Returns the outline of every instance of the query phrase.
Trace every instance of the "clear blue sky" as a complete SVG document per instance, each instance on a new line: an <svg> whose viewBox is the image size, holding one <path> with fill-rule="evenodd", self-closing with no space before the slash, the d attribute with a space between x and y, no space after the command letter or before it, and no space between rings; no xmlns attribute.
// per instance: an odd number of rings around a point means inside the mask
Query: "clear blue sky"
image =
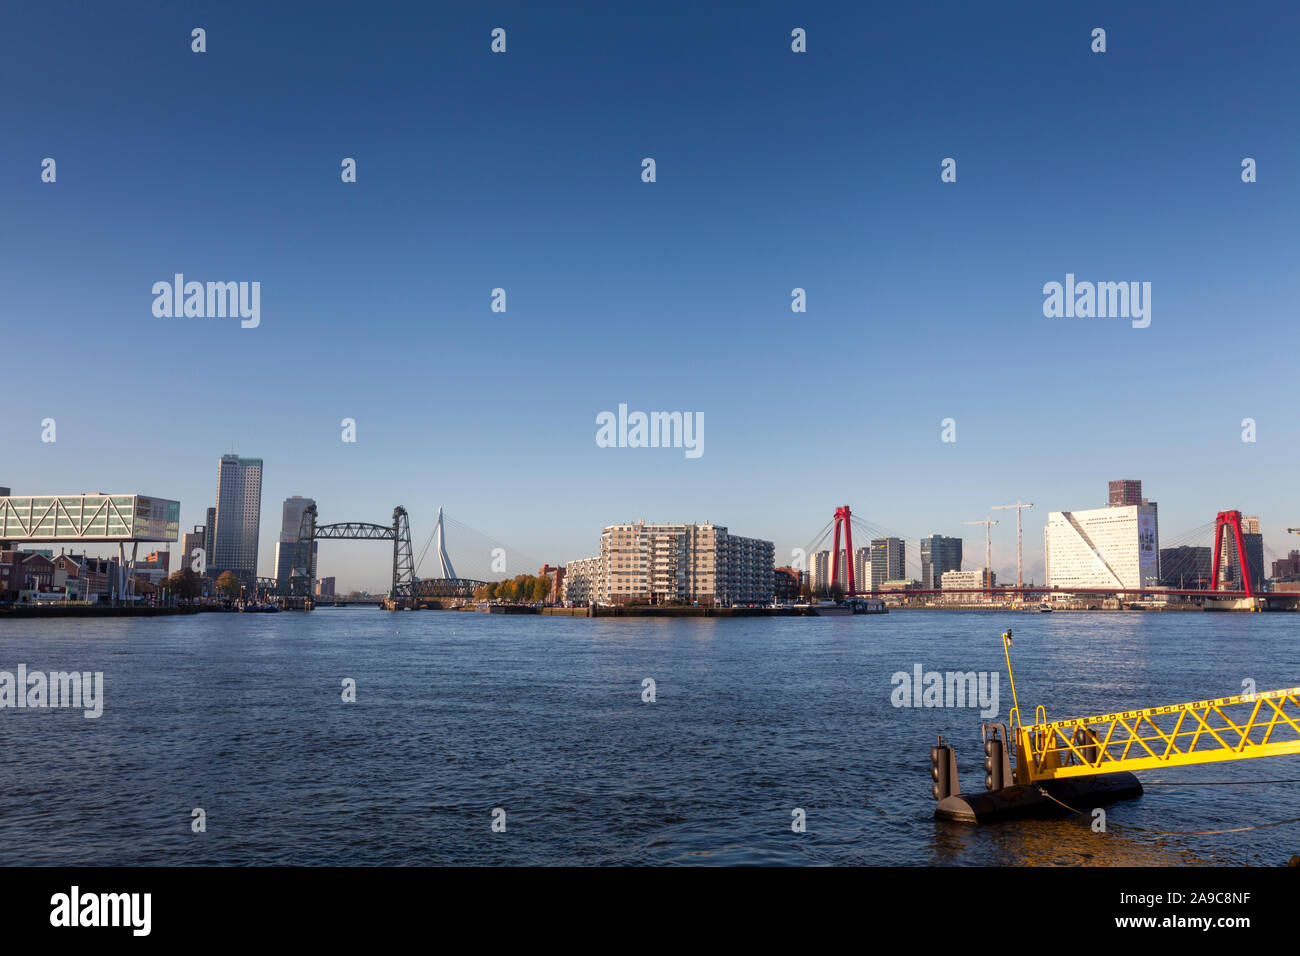
<svg viewBox="0 0 1300 956"><path fill-rule="evenodd" d="M961 524L1018 495L1038 506L1026 515L1027 571L1040 577L1047 511L1101 505L1108 478L1137 477L1161 507L1162 544L1229 507L1260 515L1273 552L1297 546L1282 530L1297 524L1296 297L1300 14L1294 4L1024 3L640 5L578 4L12 4L0 17L0 271L7 401L0 419L0 483L22 493L134 490L181 500L183 524L199 523L214 498L218 456L229 448L264 459L262 570L268 574L284 496L315 496L324 520L389 520L394 503L412 510L418 547L438 507L514 548L554 563L595 553L601 526L623 520L710 520L776 542L779 557L808 542L839 504L904 535L964 534L968 552L982 552L982 530ZM245 330L234 319L155 319L151 286L179 272L194 280L262 282L261 327ZM1152 282L1152 326L1138 330L1122 319L1045 319L1042 286L1070 272L1085 280ZM597 448L595 416L618 407L703 412L706 451ZM389 554L376 544L323 544L320 569L346 586L385 587ZM1014 574L1014 512L994 532L996 569ZM341 158L357 159L358 183L340 183ZM492 28L507 29L507 53L488 51ZM358 443L339 441L342 418L357 419ZM942 158L958 160L958 182L940 183ZM792 28L807 29L808 53L790 52ZM792 288L807 289L808 313L790 312ZM492 288L507 289L508 312L489 311ZM189 51L194 26L207 29L207 53ZM1107 29L1107 53L1089 51L1094 26ZM42 418L57 419L57 443L40 442ZM957 443L940 442L942 418L957 419ZM58 182L40 182L40 161L56 158ZM1258 160L1258 183L1240 181L1245 156ZM657 183L640 182L645 156L657 160ZM1257 420L1258 442L1240 441L1244 417ZM486 571L487 554L457 554L452 558Z"/></svg>

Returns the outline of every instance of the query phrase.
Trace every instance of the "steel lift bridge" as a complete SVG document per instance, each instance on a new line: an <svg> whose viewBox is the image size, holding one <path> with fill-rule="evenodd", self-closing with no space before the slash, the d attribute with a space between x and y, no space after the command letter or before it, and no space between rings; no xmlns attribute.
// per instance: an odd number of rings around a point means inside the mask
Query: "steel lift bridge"
<svg viewBox="0 0 1300 956"><path fill-rule="evenodd" d="M1047 721L1044 707L1038 706L1033 724L1022 725L1010 659L1011 631L1002 635L1013 696L1010 724L981 724L985 756L985 793L960 793L954 751L941 737L931 752L937 818L969 822L1054 814L1084 806L1089 808L1143 793L1133 771L1300 753L1300 687L1053 721ZM1015 749L1014 771L1007 748L1008 741Z"/></svg>
<svg viewBox="0 0 1300 956"><path fill-rule="evenodd" d="M319 525L316 505L311 505L304 510L292 560L289 598L303 598L307 609L311 606L312 558L314 542L321 539L344 540L393 540L392 582L386 606L396 610L439 604L440 600L470 598L483 581L457 578L445 548L442 511L440 507L434 534L437 540L441 577L421 580L417 575L417 563L413 554L408 513L402 505L395 507L391 526L365 522L347 522Z"/></svg>

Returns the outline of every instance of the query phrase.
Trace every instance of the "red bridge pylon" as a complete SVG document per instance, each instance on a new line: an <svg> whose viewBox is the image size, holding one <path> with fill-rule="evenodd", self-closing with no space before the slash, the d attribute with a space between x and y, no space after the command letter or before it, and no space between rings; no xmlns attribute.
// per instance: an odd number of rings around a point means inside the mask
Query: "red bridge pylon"
<svg viewBox="0 0 1300 956"><path fill-rule="evenodd" d="M1241 526L1241 512L1235 510L1219 512L1216 517L1213 550L1213 560L1210 590L1219 590L1219 575L1222 534L1226 526L1230 527L1234 536L1244 591L1249 599L1254 597L1251 569L1246 557Z"/></svg>
<svg viewBox="0 0 1300 956"><path fill-rule="evenodd" d="M836 508L834 519L834 544L832 554L831 582L836 584L839 580L840 538L842 523L845 539L845 556L848 585L848 597L856 596L856 588L852 541L851 518L850 506L846 505Z"/></svg>

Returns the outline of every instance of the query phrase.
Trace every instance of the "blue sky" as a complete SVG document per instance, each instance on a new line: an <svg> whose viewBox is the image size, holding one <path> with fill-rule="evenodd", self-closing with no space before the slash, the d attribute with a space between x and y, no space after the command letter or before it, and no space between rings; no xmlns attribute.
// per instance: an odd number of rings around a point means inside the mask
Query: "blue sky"
<svg viewBox="0 0 1300 956"><path fill-rule="evenodd" d="M1108 478L1137 477L1160 506L1164 543L1231 507L1260 516L1272 552L1298 546L1282 529L1296 524L1296 247L1300 12L1291 4L927 4L898 9L856 4L408 4L131 4L115 9L54 2L0 14L1 325L10 385L0 428L0 482L21 493L133 490L182 500L182 524L197 524L214 498L217 457L228 449L264 459L262 568L269 573L283 497L315 496L324 520L388 520L395 503L408 507L421 542L438 507L495 539L554 563L594 553L601 526L623 520L708 520L776 541L779 555L809 542L838 504L903 535L959 534L979 553L983 529L963 526L997 504L1026 499L1026 573L1040 576L1047 511L1101 505ZM261 281L261 326L242 330L237 320L153 317L151 286L179 272L196 281ZM1151 281L1153 322L1044 318L1042 285L1069 274L1095 281ZM703 412L706 450L597 448L595 416L624 402L634 409ZM387 553L366 543L323 546L320 569L348 586L384 587ZM995 569L1014 574L1014 512L993 533ZM357 159L358 182L340 182L342 157ZM940 183L942 158L957 159L957 183ZM507 53L489 52L492 28L507 30ZM808 53L790 52L792 28L807 30ZM791 313L792 288L807 289L808 312ZM194 26L207 29L207 53L190 52ZM494 287L507 289L508 312L489 311ZM1107 53L1089 51L1095 26L1107 29ZM1240 162L1257 159L1258 183L1241 182ZM40 182L40 161L57 160L57 183ZM342 418L357 420L357 443L340 441ZM641 182L642 157L656 159L657 183ZM487 554L457 554L458 564L486 569ZM44 417L57 420L57 442L39 441ZM957 442L940 442L945 417L957 420ZM1245 417L1257 421L1258 441L1241 442Z"/></svg>

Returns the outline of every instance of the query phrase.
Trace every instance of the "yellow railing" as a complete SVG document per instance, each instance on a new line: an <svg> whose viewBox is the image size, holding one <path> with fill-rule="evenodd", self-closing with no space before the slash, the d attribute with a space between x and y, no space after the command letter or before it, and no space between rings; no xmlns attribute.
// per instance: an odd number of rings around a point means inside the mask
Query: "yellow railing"
<svg viewBox="0 0 1300 956"><path fill-rule="evenodd" d="M1035 724L1016 728L1018 764L1017 776L1020 783L1116 772L1300 753L1300 686L1288 689L1051 722L1045 722L1041 708Z"/></svg>

